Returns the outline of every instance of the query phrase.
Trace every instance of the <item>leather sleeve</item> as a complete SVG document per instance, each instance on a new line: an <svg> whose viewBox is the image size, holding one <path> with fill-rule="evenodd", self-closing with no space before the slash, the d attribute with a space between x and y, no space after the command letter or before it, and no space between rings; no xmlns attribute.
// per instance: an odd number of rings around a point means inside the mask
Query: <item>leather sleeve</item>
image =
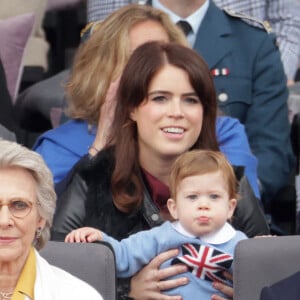
<svg viewBox="0 0 300 300"><path fill-rule="evenodd" d="M239 193L241 197L238 201L238 204L233 217L232 224L234 228L243 232L250 238L259 235L266 235L270 234L270 230L262 208L260 200L256 198L250 185L246 177L244 175L240 181L239 189Z"/></svg>
<svg viewBox="0 0 300 300"><path fill-rule="evenodd" d="M87 187L86 183L82 177L78 173L74 173L70 180L65 189L59 197L58 201L58 205L54 216L51 234L51 240L63 240L68 233L73 230L84 226L86 211L85 205L87 196Z"/></svg>
<svg viewBox="0 0 300 300"><path fill-rule="evenodd" d="M130 288L131 278L118 278L117 281L117 299L120 300L135 300L129 296Z"/></svg>

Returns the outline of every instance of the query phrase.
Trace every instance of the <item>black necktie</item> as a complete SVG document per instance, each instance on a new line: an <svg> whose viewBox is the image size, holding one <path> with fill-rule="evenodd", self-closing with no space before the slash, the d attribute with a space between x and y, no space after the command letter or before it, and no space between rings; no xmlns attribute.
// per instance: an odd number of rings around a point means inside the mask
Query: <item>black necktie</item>
<svg viewBox="0 0 300 300"><path fill-rule="evenodd" d="M186 21L182 20L179 21L175 24L180 27L184 33L186 37L189 33L193 32L192 31L192 28L190 24Z"/></svg>

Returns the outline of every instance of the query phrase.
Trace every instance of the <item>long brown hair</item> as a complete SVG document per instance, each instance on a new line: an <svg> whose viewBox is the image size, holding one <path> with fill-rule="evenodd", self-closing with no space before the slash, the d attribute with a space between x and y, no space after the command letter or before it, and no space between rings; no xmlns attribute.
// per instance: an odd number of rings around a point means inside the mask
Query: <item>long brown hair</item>
<svg viewBox="0 0 300 300"><path fill-rule="evenodd" d="M201 101L203 108L203 120L201 132L198 139L190 149L200 149L219 150L216 134L216 123L217 105L213 81L206 63L194 50L184 46L172 43L149 42L136 49L130 58L126 66L122 75L117 93L117 102L115 116L110 138L110 145L114 145L115 149L115 156L116 160L112 178L112 190L115 204L120 209L124 211L131 211L139 206L143 198L143 184L139 175L139 154L136 123L131 120L130 115L133 110L140 105L147 97L149 84L153 78L164 65L170 64L183 70L188 74L190 82L193 88Z"/></svg>

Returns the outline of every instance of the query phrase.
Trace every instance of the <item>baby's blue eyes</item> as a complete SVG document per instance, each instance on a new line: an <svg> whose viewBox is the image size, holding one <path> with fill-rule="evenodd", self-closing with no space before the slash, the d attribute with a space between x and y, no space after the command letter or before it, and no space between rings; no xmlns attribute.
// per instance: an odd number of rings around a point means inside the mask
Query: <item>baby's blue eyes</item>
<svg viewBox="0 0 300 300"><path fill-rule="evenodd" d="M188 195L186 198L190 200L196 200L198 198L197 195L195 195L191 194L193 195Z"/></svg>
<svg viewBox="0 0 300 300"><path fill-rule="evenodd" d="M190 194L192 195L187 195L186 198L192 201L193 201L197 200L199 196L196 194ZM209 194L207 197L212 200L216 200L216 199L220 198L220 195L216 194Z"/></svg>

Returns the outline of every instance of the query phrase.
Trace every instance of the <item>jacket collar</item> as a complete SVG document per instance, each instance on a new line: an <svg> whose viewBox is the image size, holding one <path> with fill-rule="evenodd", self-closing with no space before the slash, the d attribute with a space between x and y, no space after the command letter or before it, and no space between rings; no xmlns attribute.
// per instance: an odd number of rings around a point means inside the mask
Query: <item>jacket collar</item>
<svg viewBox="0 0 300 300"><path fill-rule="evenodd" d="M172 223L172 225L176 231L188 237L196 238L206 243L215 245L219 245L227 242L231 240L236 235L236 231L227 221L219 230L197 237L188 232L182 225L179 221L176 221Z"/></svg>
<svg viewBox="0 0 300 300"><path fill-rule="evenodd" d="M232 48L232 44L230 39L225 38L232 34L232 29L225 12L216 6L213 1L210 1L208 9L196 36L194 48L200 53L207 63L211 70L226 54L230 52ZM148 5L152 5L152 1L149 0L145 3Z"/></svg>
<svg viewBox="0 0 300 300"><path fill-rule="evenodd" d="M164 221L161 216L160 211L154 202L147 187L147 185L141 171L139 175L142 180L144 189L144 196L142 204L142 212L143 216L146 221L146 222L150 228L155 227L161 225Z"/></svg>
<svg viewBox="0 0 300 300"><path fill-rule="evenodd" d="M206 14L198 31L194 47L203 57L209 66L209 68L213 68L227 53L231 51L232 47L231 41L226 38L232 34L232 30L226 14L211 1Z"/></svg>

